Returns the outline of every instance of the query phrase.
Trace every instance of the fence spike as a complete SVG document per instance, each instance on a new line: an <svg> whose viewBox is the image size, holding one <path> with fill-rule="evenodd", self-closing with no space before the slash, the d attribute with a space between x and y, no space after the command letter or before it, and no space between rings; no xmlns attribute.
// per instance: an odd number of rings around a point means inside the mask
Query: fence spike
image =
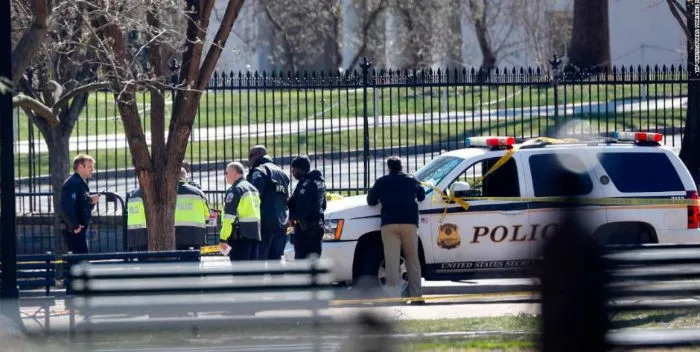
<svg viewBox="0 0 700 352"><path fill-rule="evenodd" d="M659 68L658 64L655 64L654 67L654 73L658 73L659 72Z"/></svg>

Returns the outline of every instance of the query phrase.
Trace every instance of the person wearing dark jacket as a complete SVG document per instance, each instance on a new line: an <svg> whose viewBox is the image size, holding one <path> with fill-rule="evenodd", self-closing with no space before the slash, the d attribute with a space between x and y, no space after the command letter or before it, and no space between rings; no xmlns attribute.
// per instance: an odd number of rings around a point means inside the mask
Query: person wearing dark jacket
<svg viewBox="0 0 700 352"><path fill-rule="evenodd" d="M74 174L65 181L62 188L61 197L61 208L64 239L68 250L76 254L81 253L86 253L89 251L87 243L87 229L90 223L92 210L100 199L100 195L91 195L87 180L91 177L94 172L94 159L88 155L81 154L75 157L73 161Z"/></svg>
<svg viewBox="0 0 700 352"><path fill-rule="evenodd" d="M418 202L425 200L425 190L414 177L402 172L401 158L393 156L387 159L389 174L378 179L369 192L367 198L368 205L375 206L381 203L381 235L383 244L386 269L386 283L391 295L400 297L401 293L398 285L400 276L399 270L401 250L403 249L407 268L409 297L418 297L422 296L421 287L421 272L418 254L418 237L417 233L418 221Z"/></svg>
<svg viewBox="0 0 700 352"><path fill-rule="evenodd" d="M298 182L289 203L290 219L294 225L294 238L293 243L295 251L295 259L304 259L314 252L320 257L322 249L324 211L326 209L325 182L320 171L316 170L310 171L310 159L305 156L299 156L293 160L291 167L292 175Z"/></svg>
<svg viewBox="0 0 700 352"><path fill-rule="evenodd" d="M259 249L259 260L280 260L287 242L286 229L288 218L289 178L283 170L277 166L267 154L266 147L259 145L251 149L248 156L250 169L246 179L257 188L261 201L261 241Z"/></svg>

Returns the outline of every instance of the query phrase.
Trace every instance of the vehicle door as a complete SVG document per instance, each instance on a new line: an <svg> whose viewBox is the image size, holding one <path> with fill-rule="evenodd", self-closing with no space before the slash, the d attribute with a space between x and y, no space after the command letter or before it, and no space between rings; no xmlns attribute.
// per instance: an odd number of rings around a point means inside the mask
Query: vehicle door
<svg viewBox="0 0 700 352"><path fill-rule="evenodd" d="M600 187L596 186L600 170L597 162L590 159L594 156L586 150L560 150L544 149L527 151L522 157L522 162L528 174L526 178L527 190L526 196L542 199L530 203L528 212L534 255L539 258L547 239L556 233L562 213L563 197L570 197L599 198L604 196ZM581 224L589 231L606 222L606 212L603 206L595 204L586 204L575 209L575 214L585 220Z"/></svg>
<svg viewBox="0 0 700 352"><path fill-rule="evenodd" d="M489 199L469 201L469 205L466 210L458 203L445 204L442 200L433 198L433 208L430 216L432 235L431 244L435 258L435 272L443 274L452 273L456 274L503 269L509 269L528 264L523 262L530 258L530 243L526 232L529 224L526 209L528 203L511 200L497 200L503 197L519 197L524 186L517 159L513 157L482 180L481 175L488 171L506 152L500 151L485 154L478 159L465 164L463 171L454 174L446 188L458 190L457 195L476 197L489 197ZM445 207L447 212L443 219Z"/></svg>

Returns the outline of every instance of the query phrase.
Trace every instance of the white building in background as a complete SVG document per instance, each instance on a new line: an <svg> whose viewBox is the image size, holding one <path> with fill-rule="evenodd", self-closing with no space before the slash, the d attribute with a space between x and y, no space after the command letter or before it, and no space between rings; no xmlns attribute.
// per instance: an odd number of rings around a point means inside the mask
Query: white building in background
<svg viewBox="0 0 700 352"><path fill-rule="evenodd" d="M611 55L613 65L680 65L686 61L686 49L685 38L679 26L671 14L664 0L609 0L609 16ZM272 28L268 20L256 10L257 1L248 1L244 6L218 64L218 69L226 71L269 70L274 69L270 61ZM388 13L384 21L384 57L376 62L374 67L397 67L401 59L392 54L400 51L401 43L394 39L397 34L397 20ZM481 62L481 55L472 26L463 19L461 27L462 44L461 65L478 67ZM353 36L360 35L352 32L353 24L358 16L349 5L349 0L344 0L343 9L344 16L343 27L343 65L346 66L358 49L358 45L352 41ZM499 60L498 66L535 66L535 59L528 53L525 47L516 54ZM573 0L556 0L555 10L571 11ZM218 0L212 20L214 23L223 13L227 0ZM440 59L440 53L434 53L436 67L446 65L454 67L459 63L450 63ZM210 29L210 36L214 36L214 31Z"/></svg>

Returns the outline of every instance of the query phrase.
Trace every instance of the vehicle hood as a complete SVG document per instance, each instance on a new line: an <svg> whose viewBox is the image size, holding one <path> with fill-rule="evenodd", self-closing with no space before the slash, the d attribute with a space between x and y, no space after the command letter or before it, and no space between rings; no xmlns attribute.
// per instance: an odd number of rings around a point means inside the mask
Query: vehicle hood
<svg viewBox="0 0 700 352"><path fill-rule="evenodd" d="M377 216L380 215L380 205L372 206L367 205L367 198L366 194L348 197L339 200L329 201L327 204L327 208L325 212L325 219L348 219L373 216Z"/></svg>

